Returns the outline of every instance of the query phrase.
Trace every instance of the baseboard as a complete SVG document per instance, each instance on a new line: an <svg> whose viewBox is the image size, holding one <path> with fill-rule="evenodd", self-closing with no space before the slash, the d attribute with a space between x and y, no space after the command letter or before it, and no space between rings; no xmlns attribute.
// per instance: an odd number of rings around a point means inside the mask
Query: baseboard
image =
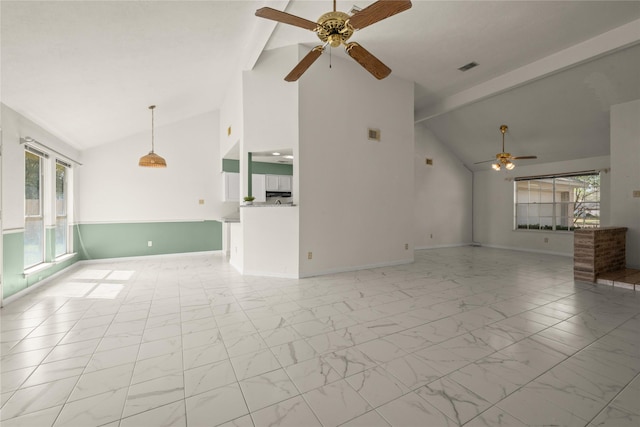
<svg viewBox="0 0 640 427"><path fill-rule="evenodd" d="M559 256L569 257L573 258L573 253L569 253L549 251L539 250L526 248L505 246L497 245L486 244L482 243L482 247L489 248L498 249L511 250L523 252L527 252L545 254Z"/></svg>
<svg viewBox="0 0 640 427"><path fill-rule="evenodd" d="M471 243L458 243L456 244L435 245L427 246L425 246L415 247L415 250L419 250L438 249L446 248L459 247L470 246L473 244Z"/></svg>
<svg viewBox="0 0 640 427"><path fill-rule="evenodd" d="M279 273L268 272L254 271L245 271L241 273L244 276L249 276L270 277L274 278L293 279L298 279L299 275L295 274Z"/></svg>
<svg viewBox="0 0 640 427"><path fill-rule="evenodd" d="M332 274L348 272L371 269L385 267L409 264L413 263L415 261L413 257L412 259L394 261L390 262L356 266L335 269L331 269L315 272L308 274L300 274L298 278L305 278L325 275Z"/></svg>
<svg viewBox="0 0 640 427"><path fill-rule="evenodd" d="M2 298L2 307L3 307L25 296L31 292L37 289L46 284L52 280L57 278L64 274L65 274L78 268L80 261L77 261L69 266L53 274L14 294L6 298Z"/></svg>
<svg viewBox="0 0 640 427"><path fill-rule="evenodd" d="M161 259L168 259L191 256L192 255L204 255L206 254L223 256L224 255L222 250L214 250L212 251L208 251L186 252L166 254L160 254L137 256L126 257L106 258L83 260L78 261L77 263L90 264L95 264L117 262L121 261L136 260Z"/></svg>

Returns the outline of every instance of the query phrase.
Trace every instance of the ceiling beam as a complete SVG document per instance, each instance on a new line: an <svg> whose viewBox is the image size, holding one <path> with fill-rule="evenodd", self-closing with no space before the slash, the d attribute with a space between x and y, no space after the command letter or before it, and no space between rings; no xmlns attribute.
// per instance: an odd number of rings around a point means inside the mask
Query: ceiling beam
<svg viewBox="0 0 640 427"><path fill-rule="evenodd" d="M415 123L422 122L470 104L504 92L580 64L631 46L640 42L640 20L636 20L543 58L465 90L445 98L436 104L416 110L414 116Z"/></svg>
<svg viewBox="0 0 640 427"><path fill-rule="evenodd" d="M247 50L243 54L242 59L240 63L241 71L248 71L253 69L271 36L275 30L278 23L276 21L255 17L256 21L251 37L250 36L251 43ZM266 6L283 11L287 9L293 0L281 0L275 1L271 0L269 1L264 1L262 6Z"/></svg>

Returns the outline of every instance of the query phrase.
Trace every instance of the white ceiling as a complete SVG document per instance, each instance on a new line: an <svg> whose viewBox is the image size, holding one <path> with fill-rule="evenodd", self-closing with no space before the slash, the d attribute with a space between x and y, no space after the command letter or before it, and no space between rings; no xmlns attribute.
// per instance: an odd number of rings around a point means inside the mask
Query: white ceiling
<svg viewBox="0 0 640 427"><path fill-rule="evenodd" d="M500 146L499 124L509 124L507 150L519 155L538 154L540 161L608 154L608 109L611 104L640 97L639 49L629 47L640 41L640 1L414 1L412 9L359 31L352 37L387 64L396 76L416 82L416 117L451 147L471 169L474 162L491 158ZM10 1L1 1L1 101L82 150L147 130L150 119L147 105L156 104L156 125L167 124L219 108L232 75L252 66L261 50L299 43L312 46L318 43L313 32L256 18L253 11L266 4L312 20L331 9L331 0L315 1ZM370 1L339 1L338 10L349 11L354 4L364 8ZM481 65L465 74L456 69L472 60ZM621 25L625 30L622 37L606 36ZM566 60L544 61L561 51ZM326 54L313 66L328 66ZM363 69L363 78L370 78Z"/></svg>

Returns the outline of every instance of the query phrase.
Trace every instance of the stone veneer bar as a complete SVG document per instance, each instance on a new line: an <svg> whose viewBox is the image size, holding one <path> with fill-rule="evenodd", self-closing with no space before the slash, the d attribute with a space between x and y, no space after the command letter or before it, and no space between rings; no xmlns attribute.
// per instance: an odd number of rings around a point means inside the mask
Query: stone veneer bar
<svg viewBox="0 0 640 427"><path fill-rule="evenodd" d="M598 275L604 273L624 269L626 265L626 227L604 227L602 228L574 230L574 280L592 282L596 282Z"/></svg>

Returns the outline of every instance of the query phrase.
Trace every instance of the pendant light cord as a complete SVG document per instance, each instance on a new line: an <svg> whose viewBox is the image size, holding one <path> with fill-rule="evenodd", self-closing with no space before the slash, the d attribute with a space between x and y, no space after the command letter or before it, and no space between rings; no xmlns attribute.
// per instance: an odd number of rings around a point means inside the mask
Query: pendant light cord
<svg viewBox="0 0 640 427"><path fill-rule="evenodd" d="M152 148L151 152L154 153L154 110L156 106L154 105L153 105L148 108L151 110L152 116L152 127L151 131L152 137Z"/></svg>

